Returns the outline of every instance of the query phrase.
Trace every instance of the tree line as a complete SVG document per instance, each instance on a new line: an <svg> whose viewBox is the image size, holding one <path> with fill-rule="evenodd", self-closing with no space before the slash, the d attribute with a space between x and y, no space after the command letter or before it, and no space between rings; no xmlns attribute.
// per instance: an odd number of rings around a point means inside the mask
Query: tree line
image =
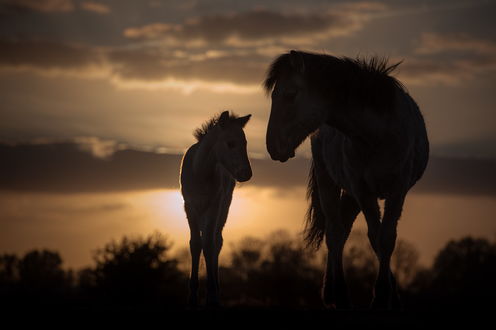
<svg viewBox="0 0 496 330"><path fill-rule="evenodd" d="M76 271L64 268L62 258L57 251L43 250L33 250L21 256L14 254L0 254L0 297L3 307L24 308L107 309L111 308L164 309L185 309L188 289L189 251L185 249L172 254L172 243L167 236L157 232L145 237L131 238L125 237L118 241L112 241L94 252L92 266ZM291 308L306 309L321 308L320 289L325 261L324 249L314 251L306 248L298 237L283 231L277 231L263 239L247 237L232 245L226 252L219 272L222 283L221 297L225 307L274 308ZM467 237L448 242L438 253L431 267L427 268L420 266L418 253L412 244L399 240L392 261L392 267L397 279L405 308L429 310L457 308L461 307L477 309L492 306L489 302L496 297L496 243L482 238ZM357 232L352 234L345 249L345 270L352 300L356 308L366 308L371 300L372 289L377 271L377 262L365 234Z"/></svg>

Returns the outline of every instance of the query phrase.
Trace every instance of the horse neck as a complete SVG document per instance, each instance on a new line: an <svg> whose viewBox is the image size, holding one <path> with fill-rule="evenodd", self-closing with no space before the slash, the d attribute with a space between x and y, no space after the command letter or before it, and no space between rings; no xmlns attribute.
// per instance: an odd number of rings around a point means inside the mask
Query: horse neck
<svg viewBox="0 0 496 330"><path fill-rule="evenodd" d="M329 82L327 88L334 91L334 96L331 98L327 97L328 101L325 107L328 112L326 116L326 123L342 132L346 136L364 141L367 144L374 144L381 140L385 134L388 134L387 121L395 117L394 110L389 113L380 113L372 108L378 105L363 104L359 101L362 97L360 95L360 89L355 84L360 83L353 79L347 79L346 77L349 73L341 62L336 62L334 70L336 73ZM396 96L399 91L395 89Z"/></svg>
<svg viewBox="0 0 496 330"><path fill-rule="evenodd" d="M372 145L377 144L385 133L386 128L385 128L383 119L371 109L362 108L361 106L357 105L354 106L349 104L335 104L337 105L327 106L328 112L326 123L327 124L337 129L350 139L358 141L366 145Z"/></svg>

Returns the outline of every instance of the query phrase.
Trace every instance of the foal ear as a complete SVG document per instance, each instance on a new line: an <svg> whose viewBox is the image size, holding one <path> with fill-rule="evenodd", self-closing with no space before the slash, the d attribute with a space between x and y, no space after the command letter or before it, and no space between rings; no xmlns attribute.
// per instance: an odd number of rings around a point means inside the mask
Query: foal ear
<svg viewBox="0 0 496 330"><path fill-rule="evenodd" d="M296 72L302 75L305 71L305 65L303 56L300 52L293 50L291 50L289 56L291 65Z"/></svg>
<svg viewBox="0 0 496 330"><path fill-rule="evenodd" d="M243 129L251 117L251 114L248 115L243 117L241 117L237 118L236 121Z"/></svg>
<svg viewBox="0 0 496 330"><path fill-rule="evenodd" d="M218 120L218 124L223 128L227 125L229 118L229 111L226 111L222 112Z"/></svg>

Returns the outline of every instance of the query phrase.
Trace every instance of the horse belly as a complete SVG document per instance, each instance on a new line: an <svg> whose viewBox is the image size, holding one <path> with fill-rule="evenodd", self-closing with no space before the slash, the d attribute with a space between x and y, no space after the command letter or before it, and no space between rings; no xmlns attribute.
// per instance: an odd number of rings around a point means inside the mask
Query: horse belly
<svg viewBox="0 0 496 330"><path fill-rule="evenodd" d="M351 140L338 131L331 127L324 131L322 145L322 150L324 159L329 175L338 186L348 192L355 194L361 191L365 190L374 194L381 198L389 191L390 191L394 181L394 174L383 165L384 161L379 157L375 158L365 158L353 148Z"/></svg>
<svg viewBox="0 0 496 330"><path fill-rule="evenodd" d="M352 189L353 173L350 173L349 168L347 168L347 164L345 156L343 152L347 138L339 131L329 126L320 128L319 137L322 142L322 155L329 175L336 185L347 191L351 191Z"/></svg>

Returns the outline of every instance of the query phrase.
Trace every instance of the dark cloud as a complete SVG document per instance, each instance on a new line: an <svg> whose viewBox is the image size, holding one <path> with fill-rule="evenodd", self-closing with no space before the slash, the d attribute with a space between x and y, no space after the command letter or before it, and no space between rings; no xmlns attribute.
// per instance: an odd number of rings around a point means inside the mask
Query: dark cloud
<svg viewBox="0 0 496 330"><path fill-rule="evenodd" d="M480 73L496 70L496 43L490 40L481 39L472 37L466 34L451 34L423 33L417 42L414 51L414 55L409 57L400 68L400 76L409 83L414 84L423 85L432 83L451 84L458 84L473 78Z"/></svg>
<svg viewBox="0 0 496 330"><path fill-rule="evenodd" d="M135 50L121 50L111 51L106 55L112 69L113 74L122 79L152 81L164 80L169 78L180 80L193 80L233 82L243 84L256 84L261 82L267 61L265 57L254 54L240 55L224 53L209 55L209 52L196 54L192 53L182 55L178 55L158 49L139 49Z"/></svg>
<svg viewBox="0 0 496 330"><path fill-rule="evenodd" d="M101 59L99 52L95 49L85 46L45 41L40 41L0 40L0 67L19 68L25 68L47 70L59 69L64 70L84 69L99 63Z"/></svg>
<svg viewBox="0 0 496 330"><path fill-rule="evenodd" d="M235 53L220 51L201 51L197 52L169 51L154 47L131 49L106 49L81 45L42 41L0 40L0 68L15 69L27 69L47 73L76 73L83 76L93 73L109 78L117 78L122 81L130 80L147 82L154 81L161 81L169 79L188 81L198 80L210 82L226 82L242 84L259 84L263 79L263 74L269 61L267 57L252 53Z"/></svg>
<svg viewBox="0 0 496 330"><path fill-rule="evenodd" d="M75 8L74 2L71 0L3 0L0 2L0 6L8 9L17 10L29 10L42 12L46 13L55 12L69 12L74 10Z"/></svg>
<svg viewBox="0 0 496 330"><path fill-rule="evenodd" d="M327 36L336 34L340 35L346 34L359 28L358 22L350 16L339 13L287 14L265 10L250 11L220 15L216 15L191 18L180 24L162 23L154 23L139 27L131 27L124 30L124 35L130 38L163 39L173 43L178 42L202 41L208 43L218 43L243 44L261 40L270 39L302 37L312 38L323 34Z"/></svg>
<svg viewBox="0 0 496 330"><path fill-rule="evenodd" d="M340 3L317 10L299 11L295 9L286 12L269 9L239 9L228 13L189 15L175 22L169 18L161 22L124 29L124 35L140 42L130 45L98 47L89 44L49 41L43 38L31 39L0 39L0 67L30 69L39 72L75 73L83 75L95 73L118 84L133 82L134 86L145 87L148 82L180 81L183 85L196 81L204 83L229 83L254 86L259 84L268 65L274 56L296 45L302 48L316 49L322 40L329 41L333 36L349 34L363 28L365 22L391 10L383 3L354 2L350 3ZM462 33L445 33L421 32L399 70L399 78L409 85L430 85L434 84L455 85L487 72L496 70L496 43L491 40ZM4 6L19 6L40 12L66 11L72 1L39 1L21 0L4 2ZM77 8L109 13L111 9L95 1L77 2ZM79 25L91 20L87 16L77 18ZM121 10L128 7L117 2L111 3ZM11 20L4 28L17 25ZM53 15L38 14L43 17ZM123 36L114 36L117 40Z"/></svg>
<svg viewBox="0 0 496 330"><path fill-rule="evenodd" d="M96 157L76 143L31 144L11 146L7 145L0 145L0 158L4 161L0 162L0 190L55 192L90 192L178 188L178 180L181 155L163 154L126 149L117 151L107 159ZM413 191L423 193L441 193L487 195L496 195L496 187L495 160L443 158L432 157L427 170L421 181L414 187ZM252 164L254 175L252 180L244 185L250 185L285 190L306 185L309 163L308 159L295 159L283 164L269 160L252 159Z"/></svg>
<svg viewBox="0 0 496 330"><path fill-rule="evenodd" d="M421 36L415 51L418 54L432 54L450 52L465 52L483 54L492 55L496 55L496 43L490 40L486 40L472 37L467 34L444 34L432 33L423 33Z"/></svg>

